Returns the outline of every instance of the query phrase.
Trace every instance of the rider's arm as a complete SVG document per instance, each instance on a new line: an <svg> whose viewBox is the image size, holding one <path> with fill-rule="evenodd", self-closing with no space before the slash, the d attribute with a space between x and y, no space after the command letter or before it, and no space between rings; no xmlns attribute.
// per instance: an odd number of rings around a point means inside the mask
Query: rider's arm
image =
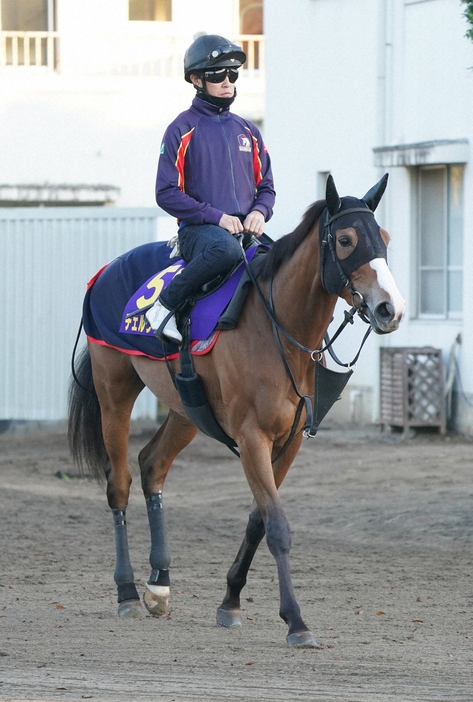
<svg viewBox="0 0 473 702"><path fill-rule="evenodd" d="M169 214L179 219L194 224L210 223L218 225L224 212L213 207L208 203L200 202L185 193L185 180L184 165L186 151L193 136L193 128L183 135L172 123L166 131L163 140L158 165L156 184L156 200L158 205Z"/></svg>

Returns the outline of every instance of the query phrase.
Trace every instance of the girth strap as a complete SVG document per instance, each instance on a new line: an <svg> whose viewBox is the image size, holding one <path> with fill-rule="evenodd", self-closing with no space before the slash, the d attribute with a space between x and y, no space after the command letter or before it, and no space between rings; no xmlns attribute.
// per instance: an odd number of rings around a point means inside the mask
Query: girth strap
<svg viewBox="0 0 473 702"><path fill-rule="evenodd" d="M190 324L188 320L183 329L183 341L180 348L181 373L173 374L174 383L179 392L183 406L189 418L202 432L226 445L235 455L240 456L236 443L223 429L215 417L209 404L201 378L195 373L191 353L189 337Z"/></svg>

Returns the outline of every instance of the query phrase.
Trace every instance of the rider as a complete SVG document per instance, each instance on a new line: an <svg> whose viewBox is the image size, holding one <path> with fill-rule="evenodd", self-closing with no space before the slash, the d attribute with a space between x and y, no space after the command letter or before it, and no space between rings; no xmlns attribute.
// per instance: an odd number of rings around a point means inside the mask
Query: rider
<svg viewBox="0 0 473 702"><path fill-rule="evenodd" d="M271 219L275 197L270 159L259 130L256 125L229 111L236 95L235 81L238 77L238 70L247 58L242 49L221 36L203 34L198 36L187 50L184 59L184 77L187 82L192 83L197 93L190 108L179 115L168 127L163 138L157 172L156 201L161 208L179 220L178 238L180 254L187 264L163 291L146 316L152 328L172 341L182 342L182 336L176 325L174 312L204 285L220 275L229 272L242 257L242 248L236 234L248 232L258 237L263 234L265 222Z"/></svg>

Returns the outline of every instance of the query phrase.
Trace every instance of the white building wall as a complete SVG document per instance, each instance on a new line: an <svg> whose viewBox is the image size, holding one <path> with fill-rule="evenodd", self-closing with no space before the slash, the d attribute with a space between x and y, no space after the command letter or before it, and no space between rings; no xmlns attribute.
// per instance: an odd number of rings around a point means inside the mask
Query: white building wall
<svg viewBox="0 0 473 702"><path fill-rule="evenodd" d="M415 318L415 289L412 283L414 272L414 225L393 203L402 202L408 214L413 207L408 168L393 168L389 196L392 221L390 228L395 237L396 245L403 249L397 278L406 279L405 295L411 312L409 318L396 335L387 339L385 345L418 346L428 345L443 349L445 362L457 336L461 334L462 342L458 355L461 379L464 391L473 399L473 357L472 313L468 302L473 294L473 287L469 269L473 260L472 236L473 224L473 201L469 194L473 192L473 175L471 145L473 141L473 71L473 44L464 37L467 27L462 15L462 7L454 0L431 0L419 3L396 2L398 34L403 33L403 52L399 51L395 55L393 70L394 75L392 131L389 135L391 144L412 143L446 139L469 139L468 158L464 174L464 311L462 320L436 321L419 320ZM473 417L468 406L464 405L457 415L456 424L459 429L473 434Z"/></svg>
<svg viewBox="0 0 473 702"><path fill-rule="evenodd" d="M186 107L190 97L185 91L170 84L171 79L147 79L147 91L142 85L137 90L133 78L120 78L94 77L86 80L76 79L72 85L70 78L51 75L38 78L34 88L20 80L0 78L2 83L11 81L1 98L0 119L0 183L5 184L34 184L53 183L57 185L74 183L111 185L120 188L122 194L115 204L129 206L152 206L155 202L154 185L161 138L167 124L177 112Z"/></svg>
<svg viewBox="0 0 473 702"><path fill-rule="evenodd" d="M371 163L362 157L370 151L377 126L375 82L377 66L376 12L372 12L374 0L294 0L290 9L291 22L287 19L288 8L286 3L267 2L265 8L267 83L266 93L265 136L273 161L278 198L271 230L275 233L290 231L296 226L306 208L321 195L318 173L331 171L341 192L348 194L359 181L364 194L377 175ZM366 42L366 35L373 37L373 42Z"/></svg>
<svg viewBox="0 0 473 702"><path fill-rule="evenodd" d="M373 151L376 147L439 140L466 139L473 144L473 44L464 37L467 27L458 0L293 0L289 23L286 4L269 0L265 6L267 58L267 81L265 134L273 159L278 197L270 233L292 231L309 203L321 196L318 173L332 172L340 194L362 196L386 170L391 174L388 189L377 211L377 219L393 236L387 258L399 287L408 304L408 316L399 331L389 337L370 337L343 401L331 413L348 418L352 412L350 397L364 406L358 413L364 421L377 421L379 414L379 346L433 346L444 350L445 360L459 331L463 342L459 352L460 370L463 386L473 400L473 318L468 302L473 294L473 281L468 269L473 261L473 198L473 170L470 162L465 167L464 258L464 315L461 321L421 321L415 319L413 253L414 242L413 197L410 169L404 167L376 168ZM353 357L356 346L353 336L361 336L361 328L337 342L337 354L345 361ZM464 406L458 420L465 431L473 431L471 408Z"/></svg>

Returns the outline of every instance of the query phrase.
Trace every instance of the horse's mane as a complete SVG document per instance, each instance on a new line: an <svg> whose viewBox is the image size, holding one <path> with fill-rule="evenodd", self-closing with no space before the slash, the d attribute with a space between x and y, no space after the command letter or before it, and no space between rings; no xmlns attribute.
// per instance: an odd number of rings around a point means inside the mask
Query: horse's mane
<svg viewBox="0 0 473 702"><path fill-rule="evenodd" d="M276 241L269 252L265 257L259 272L258 277L262 280L266 280L276 273L282 264L290 258L298 247L305 239L312 229L320 217L326 205L326 200L319 200L312 204L306 211L301 222L294 231L284 236Z"/></svg>

